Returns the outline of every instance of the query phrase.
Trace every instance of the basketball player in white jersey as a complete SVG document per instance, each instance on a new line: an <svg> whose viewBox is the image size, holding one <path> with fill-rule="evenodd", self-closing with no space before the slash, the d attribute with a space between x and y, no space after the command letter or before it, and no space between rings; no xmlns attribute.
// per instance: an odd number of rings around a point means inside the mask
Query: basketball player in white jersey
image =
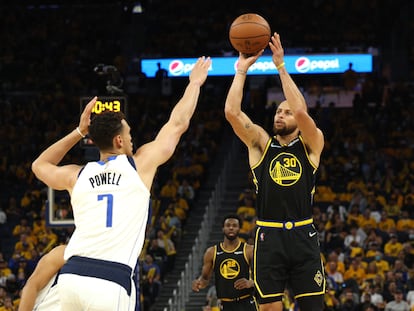
<svg viewBox="0 0 414 311"><path fill-rule="evenodd" d="M58 273L61 268L64 264L64 252L66 245L59 245L43 256L39 261L34 271L29 278L23 288L18 311L30 311L34 310L39 311L56 311L61 310L59 300L57 281Z"/></svg>
<svg viewBox="0 0 414 311"><path fill-rule="evenodd" d="M91 119L91 112L97 99L93 98L86 106L80 118L79 126L69 134L46 149L32 164L32 169L37 178L53 189L66 190L70 193L76 228L65 251L65 263L60 272L58 283L62 310L87 310L94 311L135 310L135 291L132 278L135 265L144 242L151 186L158 167L167 161L173 154L182 134L187 130L198 101L200 90L206 79L211 62L210 58L201 57L196 62L189 77L189 82L182 97L173 109L168 121L163 126L154 140L143 145L134 153L130 131L130 127L121 112L107 112L97 115ZM68 151L88 133L100 152L100 161L87 163L84 167L75 164L58 166Z"/></svg>

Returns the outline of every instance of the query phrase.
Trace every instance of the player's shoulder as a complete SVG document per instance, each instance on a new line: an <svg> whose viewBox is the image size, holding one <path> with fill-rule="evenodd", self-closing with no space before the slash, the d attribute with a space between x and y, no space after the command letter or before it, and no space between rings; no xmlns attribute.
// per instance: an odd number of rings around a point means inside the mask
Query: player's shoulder
<svg viewBox="0 0 414 311"><path fill-rule="evenodd" d="M245 249L248 251L252 251L254 249L254 245L244 242L243 241Z"/></svg>
<svg viewBox="0 0 414 311"><path fill-rule="evenodd" d="M217 245L213 245L211 246L210 246L206 249L205 254L205 255L210 256L214 256L217 250Z"/></svg>

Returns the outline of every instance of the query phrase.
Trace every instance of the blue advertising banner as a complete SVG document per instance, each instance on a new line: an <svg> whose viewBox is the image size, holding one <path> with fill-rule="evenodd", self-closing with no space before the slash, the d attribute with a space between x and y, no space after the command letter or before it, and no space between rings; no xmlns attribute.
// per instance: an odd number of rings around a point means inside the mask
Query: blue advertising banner
<svg viewBox="0 0 414 311"><path fill-rule="evenodd" d="M373 58L371 54L318 54L313 55L285 55L284 59L286 68L290 74L329 74L342 73L349 68L349 63L352 63L352 69L359 73L370 73L373 69ZM198 58L159 58L155 59L141 59L141 70L149 78L154 78L158 68L157 63L160 63L162 69L168 70L168 77L184 77L188 76L195 63ZM209 70L209 76L229 76L234 75L237 65L238 57L212 57L212 64ZM277 74L277 71L273 63L270 55L262 55L249 69L248 74L253 75L266 75Z"/></svg>

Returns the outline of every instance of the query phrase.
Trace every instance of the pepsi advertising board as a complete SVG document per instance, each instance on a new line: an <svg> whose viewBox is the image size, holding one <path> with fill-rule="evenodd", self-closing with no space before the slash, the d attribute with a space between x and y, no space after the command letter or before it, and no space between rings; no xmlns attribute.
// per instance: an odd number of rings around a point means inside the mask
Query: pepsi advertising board
<svg viewBox="0 0 414 311"><path fill-rule="evenodd" d="M359 73L370 73L373 69L373 58L371 54L322 54L318 55L286 55L284 58L286 69L291 74L333 74L345 72L349 67L349 63L353 64L352 69ZM191 71L198 58L159 58L155 59L141 59L141 70L149 78L154 78L158 68L157 63L160 63L162 69L167 69L169 77L187 77ZM238 57L212 57L212 63L209 69L209 76L230 76L234 74L237 67ZM248 69L248 74L255 75L271 75L278 73L272 61L272 57L263 55Z"/></svg>

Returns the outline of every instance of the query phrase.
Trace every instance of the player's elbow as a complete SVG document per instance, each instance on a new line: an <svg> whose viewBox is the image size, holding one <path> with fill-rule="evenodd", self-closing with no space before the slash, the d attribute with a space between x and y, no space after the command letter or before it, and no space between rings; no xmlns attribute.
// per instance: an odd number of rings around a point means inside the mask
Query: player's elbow
<svg viewBox="0 0 414 311"><path fill-rule="evenodd" d="M307 109L305 108L300 108L296 110L295 109L294 115L296 120L303 120L304 118L308 118L309 116L307 112Z"/></svg>
<svg viewBox="0 0 414 311"><path fill-rule="evenodd" d="M38 177L40 173L41 169L40 168L41 166L37 158L36 160L32 162L31 167L31 169L35 176Z"/></svg>
<svg viewBox="0 0 414 311"><path fill-rule="evenodd" d="M225 116L226 120L230 121L236 119L240 114L240 110L234 108L228 105L226 105L224 111Z"/></svg>
<svg viewBox="0 0 414 311"><path fill-rule="evenodd" d="M174 126L176 134L180 136L188 130L190 126L190 119L184 118L182 118L176 122L175 122Z"/></svg>

